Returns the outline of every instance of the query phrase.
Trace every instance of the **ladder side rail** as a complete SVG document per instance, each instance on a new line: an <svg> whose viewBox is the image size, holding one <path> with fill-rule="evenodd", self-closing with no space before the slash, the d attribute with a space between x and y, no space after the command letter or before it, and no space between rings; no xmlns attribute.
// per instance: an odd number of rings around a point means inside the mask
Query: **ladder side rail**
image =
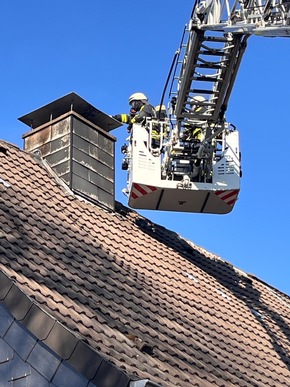
<svg viewBox="0 0 290 387"><path fill-rule="evenodd" d="M195 62L196 64L199 49L204 35L204 32L200 30L191 31L187 49L186 54L183 60L183 64L182 73L181 73L178 87L177 102L175 108L174 114L178 119L180 117L183 109L184 102L187 96L190 89L191 80L192 74L194 67Z"/></svg>
<svg viewBox="0 0 290 387"><path fill-rule="evenodd" d="M242 40L240 44L240 48L238 57L236 59L235 65L233 71L231 75L231 80L227 88L227 89L223 102L224 107L226 112L229 100L238 72L241 62L247 46L247 39L248 39L250 35L242 36Z"/></svg>
<svg viewBox="0 0 290 387"><path fill-rule="evenodd" d="M239 35L235 34L233 43L234 48L231 54L231 59L228 66L224 76L224 79L222 83L217 83L216 91L219 93L219 97L216 103L215 111L212 118L214 122L215 122L223 118L224 114L227 109L227 105L230 97L240 65L243 55L246 49L246 39L243 39L243 35Z"/></svg>
<svg viewBox="0 0 290 387"><path fill-rule="evenodd" d="M187 25L185 25L180 43L178 50L176 52L176 60L173 72L173 74L169 90L169 98L176 97L177 92L175 91L174 92L174 87L178 81L180 77L175 74L181 74L181 70L178 70L182 68L184 61L179 60L185 56L184 52L188 46L187 41L185 44L185 40L188 35L188 29ZM176 85L175 90L177 89Z"/></svg>

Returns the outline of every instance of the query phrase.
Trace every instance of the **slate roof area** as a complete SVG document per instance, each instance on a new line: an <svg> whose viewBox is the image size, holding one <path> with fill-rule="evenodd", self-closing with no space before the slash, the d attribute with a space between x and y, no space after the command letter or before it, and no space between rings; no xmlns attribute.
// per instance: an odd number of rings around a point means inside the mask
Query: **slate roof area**
<svg viewBox="0 0 290 387"><path fill-rule="evenodd" d="M10 314L4 307L0 305L0 387L7 387L15 386L20 387L61 387L59 386L91 387L96 386L83 375L69 364L60 356L59 356L40 340L36 337ZM7 282L2 274L0 278L1 282Z"/></svg>
<svg viewBox="0 0 290 387"><path fill-rule="evenodd" d="M66 190L38 158L6 142L0 142L0 303L10 311L17 321L31 331L35 336L98 386L125 387L133 379L147 379L163 387L257 386L290 386L290 297L271 287L259 279L243 272L222 259L165 228L156 224L118 203L114 212L82 200ZM105 383L100 381L106 372L115 376Z"/></svg>

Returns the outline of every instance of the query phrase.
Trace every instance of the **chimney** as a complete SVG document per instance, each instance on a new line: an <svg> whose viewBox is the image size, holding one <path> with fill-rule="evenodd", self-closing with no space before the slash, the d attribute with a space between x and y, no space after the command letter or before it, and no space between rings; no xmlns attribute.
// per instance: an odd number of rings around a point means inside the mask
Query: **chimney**
<svg viewBox="0 0 290 387"><path fill-rule="evenodd" d="M24 143L24 150L31 152L39 151L41 155L50 165L56 173L69 187L75 193L91 201L100 203L113 210L115 203L115 163L114 159L116 138L108 132L118 127L120 123L91 105L73 92L19 118L19 120L28 125L32 129L23 135Z"/></svg>

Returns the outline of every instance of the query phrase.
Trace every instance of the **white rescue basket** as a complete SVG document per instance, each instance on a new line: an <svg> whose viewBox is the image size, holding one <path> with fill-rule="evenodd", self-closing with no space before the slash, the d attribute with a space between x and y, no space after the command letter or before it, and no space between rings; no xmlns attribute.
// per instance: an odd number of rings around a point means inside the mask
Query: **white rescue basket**
<svg viewBox="0 0 290 387"><path fill-rule="evenodd" d="M160 133L158 145L154 144L152 129L156 123L149 122L146 127L139 124L133 125L125 160L128 166L128 174L127 187L124 191L128 197L128 205L133 208L139 209L220 214L226 214L231 212L238 198L240 187L240 165L239 134L237 130L221 132L219 139L212 140L211 149L212 147L211 160L201 158L198 171L193 171L194 167L192 161L193 157L187 154L179 142L166 138L167 134L164 123L159 123ZM207 170L210 164L211 171Z"/></svg>

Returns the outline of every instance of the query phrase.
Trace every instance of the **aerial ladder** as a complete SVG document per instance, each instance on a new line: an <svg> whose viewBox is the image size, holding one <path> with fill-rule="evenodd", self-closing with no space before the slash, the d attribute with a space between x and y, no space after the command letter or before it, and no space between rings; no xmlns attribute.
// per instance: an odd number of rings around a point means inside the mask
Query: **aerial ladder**
<svg viewBox="0 0 290 387"><path fill-rule="evenodd" d="M127 187L123 191L128 197L129 207L142 209L219 214L229 213L234 207L240 191L241 165L241 155L239 145L239 132L233 124L227 122L225 114L242 58L247 46L247 40L252 35L268 37L290 37L290 1L278 0L202 0L196 2L193 8L190 20L184 32L180 47L176 52L166 87L170 84L169 97L168 116L149 119L143 125L134 123L127 147L123 148L127 173Z"/></svg>

